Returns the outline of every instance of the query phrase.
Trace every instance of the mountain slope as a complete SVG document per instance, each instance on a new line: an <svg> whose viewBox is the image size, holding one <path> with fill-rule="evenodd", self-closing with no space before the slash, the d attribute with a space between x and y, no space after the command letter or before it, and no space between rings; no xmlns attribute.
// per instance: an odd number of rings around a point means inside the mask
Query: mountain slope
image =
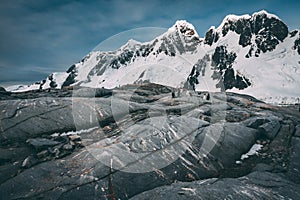
<svg viewBox="0 0 300 200"><path fill-rule="evenodd" d="M230 15L224 19L221 25L217 28L212 27L207 34L204 42L212 47L214 52L212 56L213 60L213 66L216 66L216 75L218 80L222 82L224 89L236 92L242 92L253 95L268 102L295 101L300 101L296 98L300 95L297 89L300 84L299 80L300 76L299 65L300 58L298 50L299 46L299 30L289 33L286 25L276 16L269 14L265 11L261 11L253 14L252 16L247 15L239 16Z"/></svg>
<svg viewBox="0 0 300 200"><path fill-rule="evenodd" d="M271 102L284 103L299 102L300 93L297 89L300 84L300 38L300 32L297 30L289 32L287 27L277 16L270 14L265 11L261 11L251 15L245 15L241 16L229 15L225 18L219 27L211 27L204 38L200 38L193 25L183 20L177 21L168 31L149 42L143 43L131 40L119 49L115 51L105 52L95 51L90 53L79 62L73 65L65 73L53 73L45 80L27 87L20 88L15 91L20 91L36 89L57 88L79 85L80 86L114 88L126 84L150 82L175 87L187 87L192 89L214 91L223 90L250 94L258 98Z"/></svg>

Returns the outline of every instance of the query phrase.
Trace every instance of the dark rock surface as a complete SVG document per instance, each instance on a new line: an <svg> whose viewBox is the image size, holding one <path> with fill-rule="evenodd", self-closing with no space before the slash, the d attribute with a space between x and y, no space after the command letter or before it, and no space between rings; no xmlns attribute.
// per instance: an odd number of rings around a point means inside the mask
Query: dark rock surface
<svg viewBox="0 0 300 200"><path fill-rule="evenodd" d="M38 150L45 149L47 149L49 147L55 146L59 144L60 142L44 138L36 138L32 139L28 139L26 142L28 143Z"/></svg>
<svg viewBox="0 0 300 200"><path fill-rule="evenodd" d="M210 93L210 99L203 98L204 93L199 93L183 90L179 96L172 97L173 88L152 84L145 85L130 85L111 91L100 90L101 96L92 89L83 89L54 91L50 90L48 98L43 90L17 94L19 99L8 97L0 102L1 111L0 186L0 199L157 199L300 199L299 153L300 147L299 133L300 115L298 111L291 108L281 108L263 103L250 96L231 93ZM247 153L253 145L261 148L245 159L241 159L242 155Z"/></svg>
<svg viewBox="0 0 300 200"><path fill-rule="evenodd" d="M276 17L272 16L262 10L261 12L255 13L250 17L231 18L230 16L224 20L221 29L222 36L227 35L229 31L233 31L239 35L239 43L242 47L251 46L251 47L246 57L257 56L262 52L273 51L279 43L283 41L287 37L289 33L288 28L281 20ZM219 40L219 33L212 27L207 33L205 39L205 43L211 45ZM255 40L251 41L254 36ZM297 48L295 41L295 49Z"/></svg>
<svg viewBox="0 0 300 200"><path fill-rule="evenodd" d="M185 84L185 88L191 89L195 90L196 85L199 84L200 77L205 75L205 70L209 67L213 68L213 73L211 76L211 78L218 81L215 88L220 88L222 92L230 89L235 88L242 90L252 85L251 84L250 80L245 76L239 73L233 66L235 60L238 55L234 52L228 52L226 46L221 45L216 47L212 56L206 55L195 64L192 69L189 75ZM208 63L211 61L211 64Z"/></svg>
<svg viewBox="0 0 300 200"><path fill-rule="evenodd" d="M1 94L2 92L6 92L5 88L4 88L0 86L0 90Z"/></svg>
<svg viewBox="0 0 300 200"><path fill-rule="evenodd" d="M218 41L219 37L220 37L218 32L215 31L215 28L210 28L207 32L205 36L205 38L204 43L210 45L211 45L216 42Z"/></svg>
<svg viewBox="0 0 300 200"><path fill-rule="evenodd" d="M95 97L102 97L111 96L112 94L112 90L103 88L92 88L78 87L68 86L70 87L66 87L63 89L48 89L32 90L30 91L13 93L5 91L0 92L0 100L10 100L14 99L18 100L23 99L32 99L46 97L44 98L49 98L54 97L52 98L63 97L74 97L78 95L77 97L89 97L92 95ZM80 92L73 92L73 90L78 91Z"/></svg>
<svg viewBox="0 0 300 200"><path fill-rule="evenodd" d="M226 46L217 46L215 50L213 55L212 56L212 66L214 70L214 74L212 78L218 80L216 87L222 89L222 91L225 91L229 89L236 88L241 90L246 88L250 86L251 84L249 80L244 76L238 74L233 67L233 64L237 56L236 53L227 51Z"/></svg>
<svg viewBox="0 0 300 200"><path fill-rule="evenodd" d="M208 200L223 199L244 199L248 200L257 199L298 199L300 194L299 185L287 180L278 174L266 172L254 172L249 175L234 179L230 178L217 179L217 178L184 183L184 182L173 183L172 185L160 187L143 193L130 199L137 200L141 199L145 200L156 199L172 199L176 200L187 199L204 199Z"/></svg>
<svg viewBox="0 0 300 200"><path fill-rule="evenodd" d="M70 99L60 98L62 99L57 98L47 97L32 99L25 99L4 101L0 101L1 119L1 146L18 142L26 142L27 139L38 137L42 137L44 135L49 135L56 132L62 131L66 131L75 130L74 122L72 115L72 102Z"/></svg>
<svg viewBox="0 0 300 200"><path fill-rule="evenodd" d="M4 88L0 86L0 101L2 98L6 98L10 96L11 94L11 93L6 91L5 88Z"/></svg>
<svg viewBox="0 0 300 200"><path fill-rule="evenodd" d="M293 49L296 50L297 50L297 51L300 56L300 38L299 38L295 40L294 43Z"/></svg>

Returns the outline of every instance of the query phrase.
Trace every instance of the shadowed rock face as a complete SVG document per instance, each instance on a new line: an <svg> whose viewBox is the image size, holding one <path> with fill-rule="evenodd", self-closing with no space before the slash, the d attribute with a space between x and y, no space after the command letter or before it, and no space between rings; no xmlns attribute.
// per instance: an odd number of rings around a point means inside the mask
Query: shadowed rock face
<svg viewBox="0 0 300 200"><path fill-rule="evenodd" d="M298 30L296 33L298 33L298 34L298 38L294 41L294 44L293 49L296 50L297 50L297 51L300 56L300 36L299 38L300 34Z"/></svg>
<svg viewBox="0 0 300 200"><path fill-rule="evenodd" d="M116 70L122 67L125 67L131 63L135 62L136 59L146 58L150 56L158 56L162 54L167 56L174 57L178 54L180 55L185 53L189 53L193 52L197 49L197 45L201 42L198 36L195 35L195 30L184 27L177 27L172 33L165 34L162 38L156 39L151 43L137 43L132 46L126 44L123 49L120 49L115 52L108 52L100 53L97 57L97 63L88 74L89 77L96 75L101 76L107 69L111 68ZM72 65L66 72L70 74L68 76L62 85L62 87L68 86L72 84L79 85L81 84L80 80L76 80L78 73L76 65ZM87 61L91 55L90 54L81 60L81 64ZM51 81L51 77L47 78ZM54 83L51 84L54 85Z"/></svg>
<svg viewBox="0 0 300 200"><path fill-rule="evenodd" d="M290 108L281 108L265 104L249 96L230 93L210 93L210 100L202 97L206 94L183 90L172 99L173 88L152 84L145 85L129 85L109 92L105 91L95 98L96 90L83 88L72 90L73 97L59 97L67 91L59 90L52 93L51 97L43 97L35 98L38 94L20 93L26 99L14 99L10 96L0 101L1 113L0 183L1 199L69 199L73 198L88 199L200 199L230 198L235 199L279 199L283 198L300 199L299 157L297 153L299 149L300 124L298 111ZM262 146L259 151L247 159L241 160L241 155L246 154L254 144Z"/></svg>
<svg viewBox="0 0 300 200"><path fill-rule="evenodd" d="M295 199L299 198L299 185L289 181L276 174L267 172L254 172L246 176L234 179L230 178L219 179L215 178L191 182L183 182L175 183L169 186L160 187L147 192L145 192L132 198L134 200L143 199L147 200L148 199L205 199L209 200L230 198L231 199L275 199L286 198ZM285 186L289 184L289 188Z"/></svg>
<svg viewBox="0 0 300 200"><path fill-rule="evenodd" d="M195 90L196 84L199 84L199 79L205 75L205 70L209 65L210 58L212 60L211 65L213 72L211 78L218 81L215 88L220 88L221 91L225 91L230 89L235 88L242 90L252 85L251 84L250 80L245 76L239 73L233 66L235 60L237 56L235 52L228 52L226 46L220 45L222 46L217 46L214 52L211 57L206 55L195 64L192 69L190 74L187 79L186 88L189 88Z"/></svg>
<svg viewBox="0 0 300 200"><path fill-rule="evenodd" d="M214 54L212 56L212 65L214 69L214 76L213 78L218 80L219 81L217 85L218 88L221 88L222 91L226 91L226 90L234 88L234 87L240 89L240 90L246 88L251 85L250 81L244 76L243 75L239 75L232 66L237 56L234 52L227 52L226 47L227 46L218 46L215 50Z"/></svg>
<svg viewBox="0 0 300 200"><path fill-rule="evenodd" d="M183 20L178 21L164 33L150 41L142 43L137 41L131 40L119 48L113 51L103 51L97 50L101 45L87 55L80 61L72 65L64 72L55 72L49 75L46 79L27 86L23 85L16 88L10 87L14 92L21 91L49 89L66 89L79 86L115 88L128 84L152 83L163 84L173 87L182 87L199 91L208 89L215 91L232 91L248 93L266 101L283 104L299 101L297 90L299 83L299 60L300 48L299 29L289 32L287 26L277 16L261 11L253 14L240 16L228 15L218 28L211 27L204 38L199 37L193 25ZM270 80L269 73L276 77L276 81ZM4 94L0 90L0 99L5 99ZM115 36L110 40L118 40ZM14 99L14 94L11 94L11 99ZM263 89L266 93L260 92ZM67 93L61 96L66 97ZM117 37L122 37L118 33Z"/></svg>
<svg viewBox="0 0 300 200"><path fill-rule="evenodd" d="M218 32L212 27L206 34L205 43L211 45L216 42L217 42L221 35L223 37L227 35L229 31L233 31L239 35L239 43L242 47L251 46L247 57L251 57L255 52L255 56L259 56L260 52L266 53L265 52L274 50L278 44L284 40L288 35L288 27L279 19L275 17L269 15L265 12L254 13L251 17L241 17L237 19L235 18L233 19L229 17L225 19L222 25L220 32ZM252 37L255 37L255 40L253 41Z"/></svg>

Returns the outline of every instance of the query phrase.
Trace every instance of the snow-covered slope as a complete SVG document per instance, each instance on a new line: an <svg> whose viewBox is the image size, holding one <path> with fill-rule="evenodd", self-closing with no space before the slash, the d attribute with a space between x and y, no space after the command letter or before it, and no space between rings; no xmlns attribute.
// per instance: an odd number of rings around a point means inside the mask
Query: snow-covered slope
<svg viewBox="0 0 300 200"><path fill-rule="evenodd" d="M230 15L226 17L218 28L213 27L207 32L204 43L208 44L213 52L211 64L214 76L209 75L205 78L214 77L219 81L219 87L230 91L241 93L246 93L268 102L275 103L299 103L300 92L299 88L300 84L300 52L299 39L300 33L298 29L289 33L287 27L277 16L270 14L265 11L260 11L251 16L247 15L240 16ZM199 83L195 90L203 89ZM197 78L201 81L201 75Z"/></svg>
<svg viewBox="0 0 300 200"><path fill-rule="evenodd" d="M207 90L212 91L223 90L249 94L268 102L281 103L290 103L299 102L300 92L299 88L300 84L300 30L289 32L287 27L277 16L270 14L265 11L261 11L250 15L228 15L218 28L211 27L206 34L205 38L200 38L193 25L183 20L177 21L168 31L149 42L143 43L131 40L119 49L115 51L104 52L96 51L90 53L78 63L74 64L64 73L53 73L47 79L35 84L14 91L20 91L36 89L58 88L77 85L91 87L99 87L112 88L127 84L150 82L176 87L187 87L197 90Z"/></svg>

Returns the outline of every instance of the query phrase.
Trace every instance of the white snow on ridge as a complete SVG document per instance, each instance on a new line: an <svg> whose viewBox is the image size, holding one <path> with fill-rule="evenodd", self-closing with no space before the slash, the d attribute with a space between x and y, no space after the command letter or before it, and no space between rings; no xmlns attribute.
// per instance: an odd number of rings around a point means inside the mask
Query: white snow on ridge
<svg viewBox="0 0 300 200"><path fill-rule="evenodd" d="M238 21L240 19L250 19L251 17L255 17L261 15L265 15L269 18L274 18L280 20L280 18L279 17L264 10L260 10L262 11L254 12L252 15L252 16L248 14L240 15L230 14L225 17L220 25L216 30L219 32L222 32L222 27L227 23L230 21L233 22ZM212 28L214 28L213 26Z"/></svg>
<svg viewBox="0 0 300 200"><path fill-rule="evenodd" d="M58 85L55 87L60 88L62 87L62 85L68 76L69 74L65 72L55 72L57 73L53 73L52 76L52 81L53 81ZM51 80L48 79L50 78L47 78L45 83L43 84L42 89L45 89L50 88Z"/></svg>
<svg viewBox="0 0 300 200"><path fill-rule="evenodd" d="M7 91L14 92L24 92L32 90L38 90L40 88L40 84L38 84L34 83L36 84L26 85L21 85L11 86L7 88Z"/></svg>
<svg viewBox="0 0 300 200"><path fill-rule="evenodd" d="M193 35L197 37L199 37L198 33L196 31L194 26L185 20L177 20L174 25L170 28L169 27L169 31L174 32L172 31L177 31L178 29L181 30L186 30L188 31L184 34L191 35Z"/></svg>
<svg viewBox="0 0 300 200"><path fill-rule="evenodd" d="M243 15L239 15L229 14L231 15L227 15L223 20L221 23L216 29L218 32L222 32L222 27L223 29L224 25L230 21L234 22L242 18L247 19L251 18L251 16L247 14Z"/></svg>
<svg viewBox="0 0 300 200"><path fill-rule="evenodd" d="M268 18L273 18L281 20L280 19L277 15L275 15L270 13L265 10L260 10L262 11L255 12L251 15L253 16L262 15L267 15Z"/></svg>
<svg viewBox="0 0 300 200"><path fill-rule="evenodd" d="M13 92L18 91L22 88L26 88L29 86L24 84L20 85L16 84L17 85L12 85L4 87L6 91Z"/></svg>
<svg viewBox="0 0 300 200"><path fill-rule="evenodd" d="M278 44L274 50L263 53L259 53L258 57L254 56L246 58L251 46L242 47L239 43L240 35L233 31L228 31L224 37L221 33L223 25L230 21L235 21L242 18L247 19L260 15L267 15L268 18L274 18L279 19L277 16L270 14L265 11L260 11L251 15L228 15L218 28L212 27L214 31L219 33L219 39L210 46L204 43L204 39L199 37L193 25L184 20L178 20L168 31L148 42L142 43L134 40L130 40L118 49L114 51L103 52L99 51L94 51L88 54L83 61L75 64L75 83L72 85L79 85L89 87L98 87L113 88L128 84L150 82L175 87L182 87L186 81L192 69L203 57L208 55L210 58L206 63L205 72L198 77L199 84L195 85L197 91L203 90L210 91L220 91L216 86L219 81L212 78L214 71L211 66L211 57L218 46L225 46L228 53L233 51L237 56L233 63L234 73L249 79L252 85L242 90L234 88L228 91L233 92L247 94L269 103L282 104L299 103L300 93L300 57L297 52L293 48L296 37L288 37ZM46 89L51 87L51 83L55 82L57 88L61 88L70 73L61 72L59 73L53 73L51 80L47 79L41 88ZM29 86L10 87L11 91L18 92L32 90L40 88L40 84L33 84ZM256 37L254 34L251 39L254 49L256 48ZM147 55L140 55L148 51Z"/></svg>
<svg viewBox="0 0 300 200"><path fill-rule="evenodd" d="M236 70L240 72L251 80L253 85L243 90L239 90L235 88L229 90L232 92L249 94L268 103L286 104L295 103L299 103L299 99L300 95L299 91L300 81L300 66L299 62L300 58L296 51L292 50L293 43L293 39L288 37L285 41L277 46L275 50L259 55L259 58L253 57L245 58L246 52L248 52L248 48L241 48L235 62L234 67ZM238 45L233 45L234 49ZM234 52L237 52L236 48Z"/></svg>

